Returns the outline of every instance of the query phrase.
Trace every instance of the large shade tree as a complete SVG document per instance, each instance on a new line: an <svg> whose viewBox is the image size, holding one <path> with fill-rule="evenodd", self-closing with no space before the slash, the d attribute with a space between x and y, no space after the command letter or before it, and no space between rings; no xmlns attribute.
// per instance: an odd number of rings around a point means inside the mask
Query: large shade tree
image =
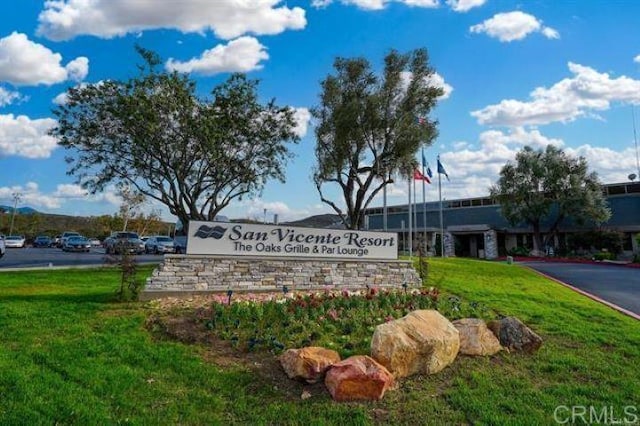
<svg viewBox="0 0 640 426"><path fill-rule="evenodd" d="M556 234L560 225L569 218L579 225L587 223L601 223L610 219L610 212L602 191L602 186L595 172L589 172L587 161L582 157L574 158L555 146L548 145L545 150L535 150L527 146L517 153L515 162L508 162L501 170L499 180L490 189L491 196L499 201L503 216L512 224L526 223L532 228L534 240L534 250L541 250L550 243ZM543 232L547 234L543 241Z"/></svg>
<svg viewBox="0 0 640 426"><path fill-rule="evenodd" d="M197 97L195 83L188 75L160 70L161 60L155 53L141 48L136 48L144 60L138 76L124 81L109 81L69 89L66 103L54 110L59 124L50 132L68 152L69 174L74 175L82 186L93 193L104 190L109 185L126 186L167 206L169 211L186 224L190 220L211 220L233 200L258 194L270 178L284 181L284 167L290 155L289 143L296 142L294 113L291 108L277 106L273 100L263 104L258 101L257 82L241 74L233 74L222 84L214 88L209 99Z"/></svg>
<svg viewBox="0 0 640 426"><path fill-rule="evenodd" d="M415 156L419 149L430 145L437 135L437 122L428 117L444 90L433 83L434 70L430 67L426 49L419 49L406 54L391 51L385 58L382 75L376 75L367 60L361 58L351 59L337 58L334 64L334 74L327 76L321 85L320 105L311 110L316 122L316 162L313 179L322 201L332 207L348 228L357 229L363 225L365 209L377 194L387 185L393 182L393 176L397 173L407 176L416 165ZM339 189L341 201L333 200L326 194L326 184Z"/></svg>

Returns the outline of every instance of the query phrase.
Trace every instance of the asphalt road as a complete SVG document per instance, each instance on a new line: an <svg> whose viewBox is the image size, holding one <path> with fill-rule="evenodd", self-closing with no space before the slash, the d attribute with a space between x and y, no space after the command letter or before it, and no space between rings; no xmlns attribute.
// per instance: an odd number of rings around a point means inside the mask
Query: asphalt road
<svg viewBox="0 0 640 426"><path fill-rule="evenodd" d="M640 315L640 269L617 266L584 264L562 263L530 262L521 263L548 275L619 306Z"/></svg>
<svg viewBox="0 0 640 426"><path fill-rule="evenodd" d="M9 268L55 267L63 266L102 265L107 264L104 248L92 248L89 253L64 252L60 249L54 248L35 248L27 247L19 249L12 248L6 249L6 253L4 257L0 258L0 271ZM162 255L144 255L136 255L136 260L140 263L147 263L160 262L162 259Z"/></svg>

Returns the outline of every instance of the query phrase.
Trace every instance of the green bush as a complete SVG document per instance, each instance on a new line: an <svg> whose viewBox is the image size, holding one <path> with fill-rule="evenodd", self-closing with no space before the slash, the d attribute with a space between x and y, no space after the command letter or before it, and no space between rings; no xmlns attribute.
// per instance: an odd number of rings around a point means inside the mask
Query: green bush
<svg viewBox="0 0 640 426"><path fill-rule="evenodd" d="M527 247L519 246L508 251L509 256L529 256L530 251Z"/></svg>
<svg viewBox="0 0 640 426"><path fill-rule="evenodd" d="M593 259L594 257L594 260L602 261L603 260L615 260L616 257L617 256L612 253L606 252L601 252L594 254Z"/></svg>
<svg viewBox="0 0 640 426"><path fill-rule="evenodd" d="M624 238L624 234L620 232L614 231L595 230L586 232L574 234L568 237L568 245L569 249L578 251L580 250L593 251L604 250L615 255L619 254L623 251Z"/></svg>
<svg viewBox="0 0 640 426"><path fill-rule="evenodd" d="M308 346L320 346L337 350L344 358L356 354L369 354L371 338L377 325L402 317L412 311L420 309L435 309L451 320L468 317L489 318L494 316L484 305L474 302L469 303L455 296L440 294L436 288L417 290L379 290L372 288L366 291L297 295L292 298L282 298L274 300L260 300L257 294L253 300L250 295L234 295L231 290L225 298L213 303L211 314L199 317L217 338L230 341L233 346L246 351L264 350L279 353L286 349Z"/></svg>

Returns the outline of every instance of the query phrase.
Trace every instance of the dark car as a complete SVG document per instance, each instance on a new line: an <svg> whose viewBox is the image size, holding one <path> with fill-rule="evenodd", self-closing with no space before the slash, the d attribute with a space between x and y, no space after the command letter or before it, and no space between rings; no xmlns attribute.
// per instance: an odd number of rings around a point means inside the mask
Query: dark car
<svg viewBox="0 0 640 426"><path fill-rule="evenodd" d="M84 237L80 236L71 236L66 239L61 250L65 251L90 252L91 245L88 239Z"/></svg>
<svg viewBox="0 0 640 426"><path fill-rule="evenodd" d="M139 237L137 233L124 231L122 232L115 232L103 242L105 248L106 254L121 254L125 252L131 253L142 254L145 250L145 244Z"/></svg>
<svg viewBox="0 0 640 426"><path fill-rule="evenodd" d="M51 247L53 243L50 237L46 236L38 236L34 239L33 243L33 247L42 247L46 248Z"/></svg>

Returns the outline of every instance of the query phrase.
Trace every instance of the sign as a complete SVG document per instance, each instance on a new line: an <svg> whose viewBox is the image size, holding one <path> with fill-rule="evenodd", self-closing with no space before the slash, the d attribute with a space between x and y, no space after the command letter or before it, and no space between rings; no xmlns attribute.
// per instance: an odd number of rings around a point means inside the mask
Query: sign
<svg viewBox="0 0 640 426"><path fill-rule="evenodd" d="M309 228L278 225L266 225L239 223L190 221L186 254L205 254L251 256L302 257L364 259L397 259L397 233L373 232L333 229Z"/></svg>

